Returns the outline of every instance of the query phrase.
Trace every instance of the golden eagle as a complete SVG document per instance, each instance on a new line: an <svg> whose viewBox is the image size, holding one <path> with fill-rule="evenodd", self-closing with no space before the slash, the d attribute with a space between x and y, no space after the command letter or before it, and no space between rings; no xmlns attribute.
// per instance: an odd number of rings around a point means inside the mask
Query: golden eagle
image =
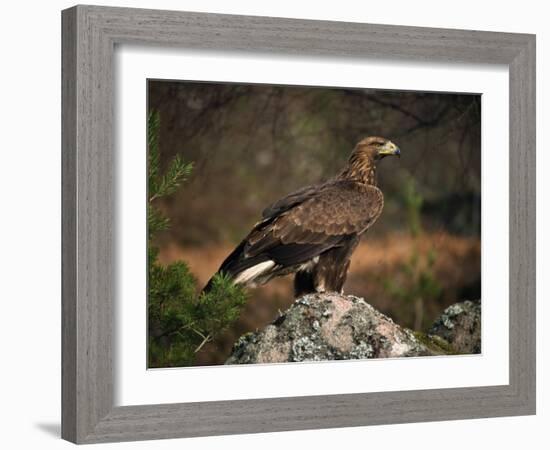
<svg viewBox="0 0 550 450"><path fill-rule="evenodd" d="M384 202L383 194L377 186L376 175L376 165L379 160L390 155L400 156L400 149L389 140L379 137L369 137L360 141L355 147L346 166L339 175L324 183L306 187L290 194L263 210L262 218L221 265L218 272L228 275L236 283L248 285L262 284L277 276L295 273L294 287L296 296L310 292L342 291L350 263L350 258L358 243L361 235L375 222L381 213ZM204 290L211 287L211 280Z"/></svg>

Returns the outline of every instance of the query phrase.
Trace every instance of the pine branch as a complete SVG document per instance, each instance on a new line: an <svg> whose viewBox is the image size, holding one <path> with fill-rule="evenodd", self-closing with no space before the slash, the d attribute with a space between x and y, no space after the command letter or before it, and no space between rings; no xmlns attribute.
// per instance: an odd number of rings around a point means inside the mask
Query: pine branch
<svg viewBox="0 0 550 450"><path fill-rule="evenodd" d="M170 195L174 193L184 181L188 178L192 171L193 167L193 163L185 163L179 155L174 158L174 159L164 175L160 176L157 174L154 178L150 179L149 188L149 193L150 195L149 202L151 202L158 198Z"/></svg>
<svg viewBox="0 0 550 450"><path fill-rule="evenodd" d="M159 210L148 204L147 211L148 237L150 241L154 235L159 232L168 229L170 223L169 219L162 214Z"/></svg>
<svg viewBox="0 0 550 450"><path fill-rule="evenodd" d="M149 199L147 209L148 239L148 324L149 331L148 348L149 367L163 367L191 365L195 361L197 353L209 342L236 320L245 301L245 294L243 288L234 284L230 278L219 274L214 277L212 291L197 298L196 291L197 282L186 263L181 260L165 266L158 262L158 249L151 244L155 234L168 228L170 221L151 203L156 199L173 194L189 176L193 168L193 163L185 163L181 157L176 155L163 174L160 169L159 146L158 138L160 122L158 113L152 112L148 118L148 181Z"/></svg>
<svg viewBox="0 0 550 450"><path fill-rule="evenodd" d="M158 179L159 167L159 151L158 138L160 126L160 117L157 111L153 111L148 115L147 126L147 139L148 161L148 179L149 189L150 191L154 180Z"/></svg>

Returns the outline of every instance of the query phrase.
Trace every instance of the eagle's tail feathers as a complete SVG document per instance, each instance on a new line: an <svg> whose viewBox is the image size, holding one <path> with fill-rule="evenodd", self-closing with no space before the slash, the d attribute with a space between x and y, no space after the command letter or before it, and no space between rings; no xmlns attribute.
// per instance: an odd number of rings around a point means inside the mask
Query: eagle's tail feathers
<svg viewBox="0 0 550 450"><path fill-rule="evenodd" d="M266 255L259 255L252 257L245 257L243 252L244 248L244 241L231 253L221 265L216 274L222 273L232 279L236 284L245 284L253 282L255 278L267 272L275 266L275 262ZM207 292L212 288L213 279L212 277L202 291Z"/></svg>
<svg viewBox="0 0 550 450"><path fill-rule="evenodd" d="M240 272L235 276L234 280L237 284L241 283L245 284L254 281L254 279L268 271L275 266L275 262L272 260L267 260L252 266Z"/></svg>

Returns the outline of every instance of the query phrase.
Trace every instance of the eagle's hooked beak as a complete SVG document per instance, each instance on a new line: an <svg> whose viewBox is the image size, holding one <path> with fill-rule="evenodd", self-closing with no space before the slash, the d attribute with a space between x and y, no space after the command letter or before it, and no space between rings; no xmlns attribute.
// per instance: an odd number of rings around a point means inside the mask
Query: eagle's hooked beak
<svg viewBox="0 0 550 450"><path fill-rule="evenodd" d="M389 141L388 141L380 148L379 155L384 156L391 156L391 155L395 156L400 157L400 149L393 142Z"/></svg>

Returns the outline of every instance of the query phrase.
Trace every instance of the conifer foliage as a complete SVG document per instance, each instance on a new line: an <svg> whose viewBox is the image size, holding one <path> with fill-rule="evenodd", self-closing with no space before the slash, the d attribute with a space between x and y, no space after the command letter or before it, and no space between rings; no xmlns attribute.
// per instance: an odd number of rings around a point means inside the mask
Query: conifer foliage
<svg viewBox="0 0 550 450"><path fill-rule="evenodd" d="M160 121L158 112L151 112L148 118L148 191L147 217L148 235L148 367L173 367L193 365L197 354L204 346L223 331L238 318L240 311L246 300L244 289L222 274L214 276L212 287L208 293L197 294L197 282L186 263L181 260L165 266L158 261L158 249L154 244L155 236L169 227L170 222L155 205L157 200L175 193L192 172L193 167L192 163L187 163L178 155L173 159L165 170L161 170L159 155L159 129Z"/></svg>

